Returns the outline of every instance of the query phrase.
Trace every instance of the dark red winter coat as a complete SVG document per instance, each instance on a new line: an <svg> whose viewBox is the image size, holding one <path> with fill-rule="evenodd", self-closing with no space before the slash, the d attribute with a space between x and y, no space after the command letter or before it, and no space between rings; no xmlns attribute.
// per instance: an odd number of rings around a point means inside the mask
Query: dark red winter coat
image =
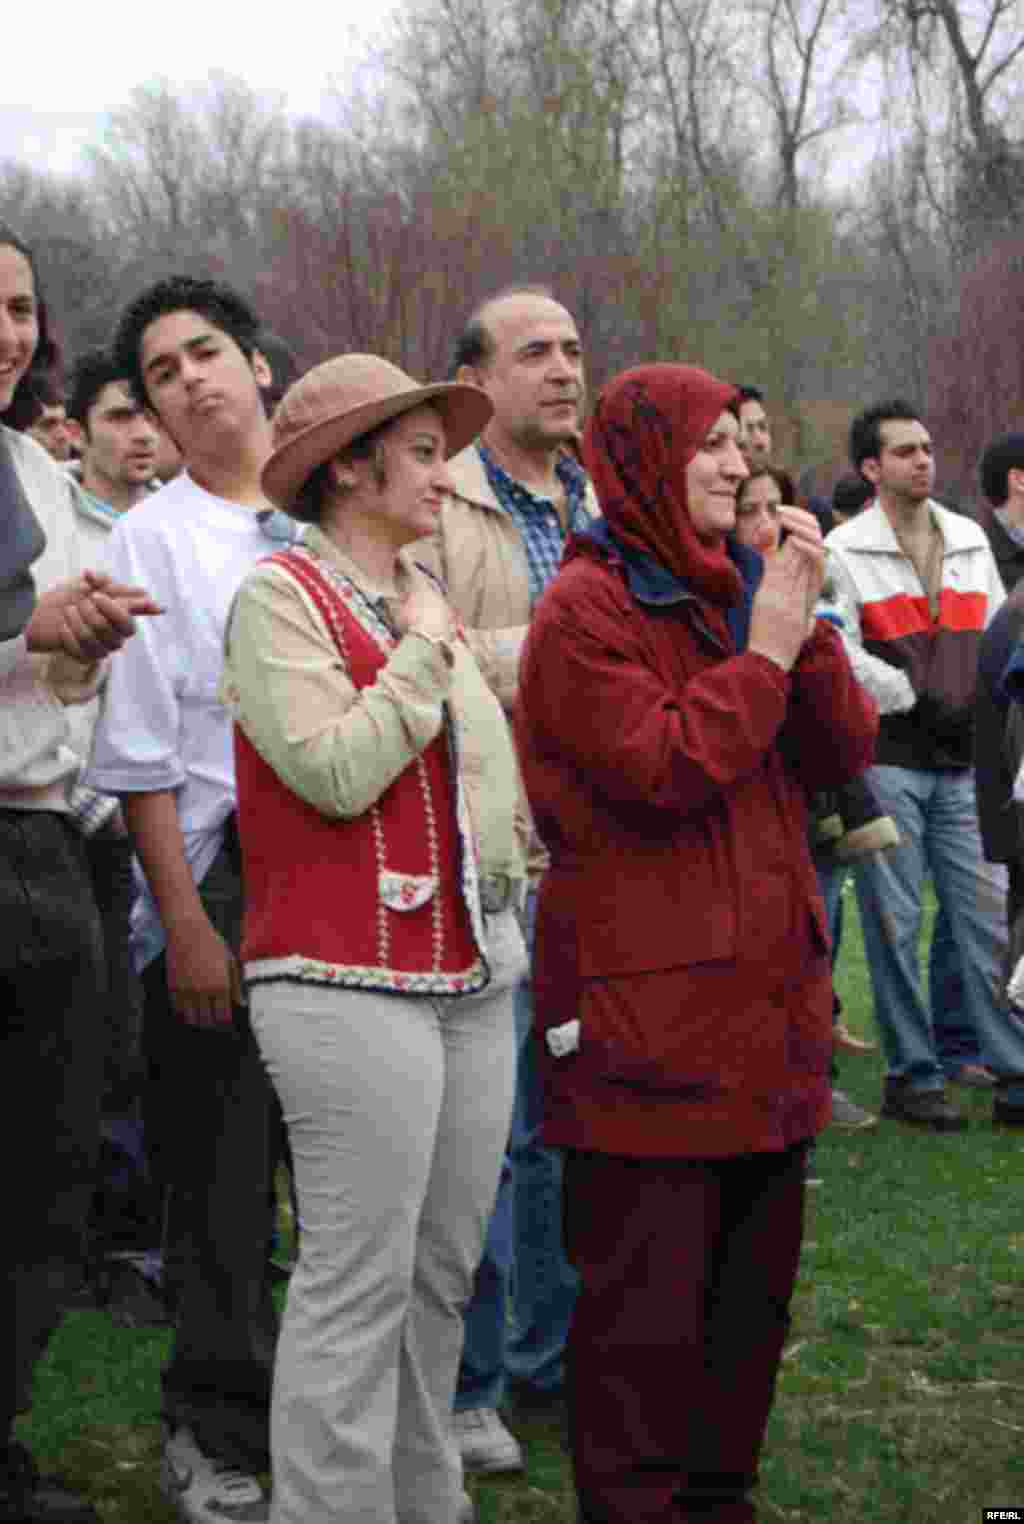
<svg viewBox="0 0 1024 1524"><path fill-rule="evenodd" d="M625 1155L717 1157L781 1149L818 1131L829 1118L831 987L827 928L807 841L806 794L856 775L871 759L878 718L873 703L854 679L837 633L821 620L791 674L743 647L760 558L738 546L698 542L685 509L685 467L734 391L691 367L647 365L616 379L601 397L584 444L606 522L571 543L561 570L534 613L520 669L517 741L527 792L552 864L541 885L533 967L537 1028L546 1086L546 1142ZM548 1052L545 1031L576 1018L582 1023L579 1050L558 1059Z"/></svg>

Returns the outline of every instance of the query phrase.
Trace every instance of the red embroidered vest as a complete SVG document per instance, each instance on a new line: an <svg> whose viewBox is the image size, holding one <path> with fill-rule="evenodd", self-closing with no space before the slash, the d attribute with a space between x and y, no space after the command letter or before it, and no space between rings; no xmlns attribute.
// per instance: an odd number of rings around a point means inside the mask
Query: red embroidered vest
<svg viewBox="0 0 1024 1524"><path fill-rule="evenodd" d="M247 890L242 956L249 983L285 979L412 994L460 994L483 988L488 979L474 855L448 719L441 732L361 817L343 820L328 817L290 790L260 755L238 725L234 728L239 822ZM297 546L270 558L300 584L318 610L335 641L349 678L358 689L372 684L397 642L373 606L344 574Z"/></svg>

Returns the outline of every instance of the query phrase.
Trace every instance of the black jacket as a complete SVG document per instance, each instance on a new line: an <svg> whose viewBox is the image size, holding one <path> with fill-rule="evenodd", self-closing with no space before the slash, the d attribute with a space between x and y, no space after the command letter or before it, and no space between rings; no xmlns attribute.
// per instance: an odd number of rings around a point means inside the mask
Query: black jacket
<svg viewBox="0 0 1024 1524"><path fill-rule="evenodd" d="M973 515L988 538L1002 580L1007 593L1011 593L1024 574L1024 545L1018 544L1007 532L996 516L993 508L988 503L981 503Z"/></svg>
<svg viewBox="0 0 1024 1524"><path fill-rule="evenodd" d="M1013 785L1024 754L1023 726L1010 720L1019 720L1024 699L1024 685L1019 672L1006 682L1008 666L1024 635L1024 582L1012 592L984 633L979 650L974 717L974 757L978 814L985 857L991 861L1024 866L1024 812L1013 800Z"/></svg>

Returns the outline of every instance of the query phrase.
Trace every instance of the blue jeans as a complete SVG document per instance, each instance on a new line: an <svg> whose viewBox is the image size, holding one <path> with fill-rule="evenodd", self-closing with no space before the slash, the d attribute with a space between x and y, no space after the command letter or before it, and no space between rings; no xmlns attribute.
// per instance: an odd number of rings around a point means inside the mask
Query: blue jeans
<svg viewBox="0 0 1024 1524"><path fill-rule="evenodd" d="M940 905L935 919L929 953L928 987L936 1052L946 1077L953 1077L965 1063L981 1063L981 1054L977 1037L964 1009L964 988L960 955L946 911ZM849 872L849 865L829 854L813 853L832 943L832 959L834 968L842 935L842 890Z"/></svg>
<svg viewBox="0 0 1024 1524"><path fill-rule="evenodd" d="M965 1063L981 1063L980 1045L964 1005L964 986L959 951L945 910L940 906L935 919L929 955L929 993L936 1050L940 1062L947 1077L953 1077Z"/></svg>
<svg viewBox="0 0 1024 1524"><path fill-rule="evenodd" d="M560 1389L564 1382L564 1353L578 1282L565 1257L562 1239L562 1155L539 1144L543 1097L532 1032L532 997L528 976L521 981L516 994L517 1079L510 1139L481 1263L477 1271L472 1298L464 1314L464 1346L454 1405L456 1411L499 1404L506 1376L541 1393ZM532 955L536 894L529 893L524 928L528 952Z"/></svg>
<svg viewBox="0 0 1024 1524"><path fill-rule="evenodd" d="M894 819L902 836L899 847L868 855L855 865L855 879L877 1018L891 1077L905 1079L913 1090L941 1089L944 1079L929 1012L921 993L918 948L922 917L922 892L926 874L930 871L940 905L944 910L961 959L964 1010L978 1037L984 1059L1007 1088L1007 1098L1014 1104L1024 1104L1024 1022L1001 1003L1006 947L1005 913L1006 869L983 860L977 821L973 773L968 770L936 772L875 765L867 776L882 809Z"/></svg>

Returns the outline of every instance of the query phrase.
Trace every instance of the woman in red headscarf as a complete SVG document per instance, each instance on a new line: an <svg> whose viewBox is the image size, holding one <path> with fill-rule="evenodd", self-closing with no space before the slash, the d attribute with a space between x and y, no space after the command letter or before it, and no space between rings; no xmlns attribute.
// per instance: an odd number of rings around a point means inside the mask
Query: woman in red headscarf
<svg viewBox="0 0 1024 1524"><path fill-rule="evenodd" d="M832 1001L827 930L807 842L806 792L850 777L870 762L877 720L831 626L812 617L825 566L819 528L809 513L781 508L786 544L767 562L733 540L736 489L747 470L737 444L736 389L693 367L665 364L628 370L603 389L584 439L584 451L605 519L570 544L559 575L536 610L520 667L519 749L527 790L552 862L540 892L534 983L547 1086L546 1142L566 1150L566 1247L582 1278L569 1347L572 1451L581 1520L589 1524L650 1524L687 1519L745 1524L756 1518L750 1496L788 1318L802 1232L804 1147L828 1120Z"/></svg>

